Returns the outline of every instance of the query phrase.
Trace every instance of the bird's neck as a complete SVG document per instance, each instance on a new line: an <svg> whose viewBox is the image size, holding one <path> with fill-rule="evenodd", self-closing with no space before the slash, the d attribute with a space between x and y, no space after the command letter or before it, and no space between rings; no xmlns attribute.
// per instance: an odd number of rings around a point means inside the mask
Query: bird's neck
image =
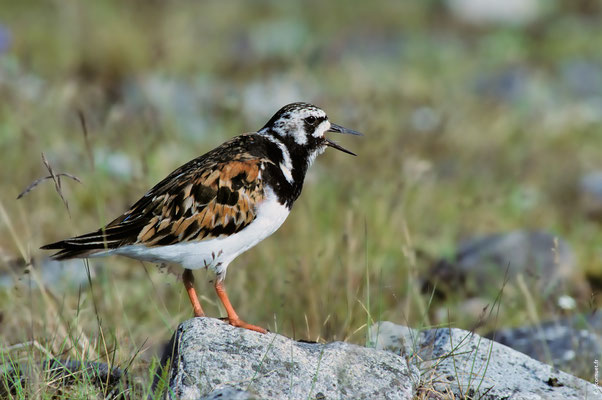
<svg viewBox="0 0 602 400"><path fill-rule="evenodd" d="M283 138L273 135L268 132L264 133L260 132L260 135L266 138L266 146L268 153L268 157L275 163L267 169L266 173L271 176L271 181L275 182L273 189L283 204L290 208L301 192L306 174L309 167L315 158L307 149L297 143L291 138Z"/></svg>

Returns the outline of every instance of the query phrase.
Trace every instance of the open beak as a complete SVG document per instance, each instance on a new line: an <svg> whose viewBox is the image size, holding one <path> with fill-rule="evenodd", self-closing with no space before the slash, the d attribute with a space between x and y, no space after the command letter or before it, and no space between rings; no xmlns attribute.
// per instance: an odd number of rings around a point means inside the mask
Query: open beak
<svg viewBox="0 0 602 400"><path fill-rule="evenodd" d="M328 132L335 132L343 134L348 134L360 136L363 136L363 134L359 132L331 123L331 126ZM324 137L327 146L332 147L345 153L356 156L356 154L346 149L332 141Z"/></svg>

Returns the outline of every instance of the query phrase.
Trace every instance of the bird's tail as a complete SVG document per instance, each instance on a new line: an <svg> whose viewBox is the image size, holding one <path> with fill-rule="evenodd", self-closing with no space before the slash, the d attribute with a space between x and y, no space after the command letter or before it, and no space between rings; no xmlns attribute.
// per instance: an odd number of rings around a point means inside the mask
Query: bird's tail
<svg viewBox="0 0 602 400"><path fill-rule="evenodd" d="M119 247L127 242L127 238L134 232L141 228L136 224L124 224L126 225L109 226L94 232L74 237L42 246L41 249L46 250L61 250L51 256L53 259L60 260L75 258L84 258Z"/></svg>

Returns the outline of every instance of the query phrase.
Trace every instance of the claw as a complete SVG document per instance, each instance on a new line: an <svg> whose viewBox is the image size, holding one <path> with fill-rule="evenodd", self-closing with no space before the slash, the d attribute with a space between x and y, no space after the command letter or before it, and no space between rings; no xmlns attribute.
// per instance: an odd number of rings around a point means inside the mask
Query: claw
<svg viewBox="0 0 602 400"><path fill-rule="evenodd" d="M255 325L249 324L239 319L228 319L228 323L233 326L242 328L258 332L264 334L266 334L268 331L265 329Z"/></svg>
<svg viewBox="0 0 602 400"><path fill-rule="evenodd" d="M228 297L222 282L218 278L214 285L216 292L222 303L228 315L227 320L230 325L258 332L265 334L267 331L266 329L253 325L247 323L241 320L238 316L231 304Z"/></svg>

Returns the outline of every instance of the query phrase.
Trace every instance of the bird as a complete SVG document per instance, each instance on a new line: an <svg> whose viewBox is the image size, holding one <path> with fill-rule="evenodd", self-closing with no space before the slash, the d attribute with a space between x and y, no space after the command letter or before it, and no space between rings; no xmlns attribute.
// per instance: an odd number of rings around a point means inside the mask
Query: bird
<svg viewBox="0 0 602 400"><path fill-rule="evenodd" d="M224 285L227 268L235 258L275 232L284 222L301 193L307 171L317 157L330 147L351 155L357 155L324 136L328 132L357 135L361 133L330 122L324 110L309 103L295 102L284 106L258 131L237 136L178 168L153 187L121 215L98 230L42 246L43 250L59 250L50 257L57 260L117 255L159 264L178 265L183 267L182 280L188 295L195 317L205 317L204 312L195 290L193 270L205 268L215 273L214 288L227 314L227 321L230 325L263 333L267 332L264 328L247 323L240 318L231 304Z"/></svg>

